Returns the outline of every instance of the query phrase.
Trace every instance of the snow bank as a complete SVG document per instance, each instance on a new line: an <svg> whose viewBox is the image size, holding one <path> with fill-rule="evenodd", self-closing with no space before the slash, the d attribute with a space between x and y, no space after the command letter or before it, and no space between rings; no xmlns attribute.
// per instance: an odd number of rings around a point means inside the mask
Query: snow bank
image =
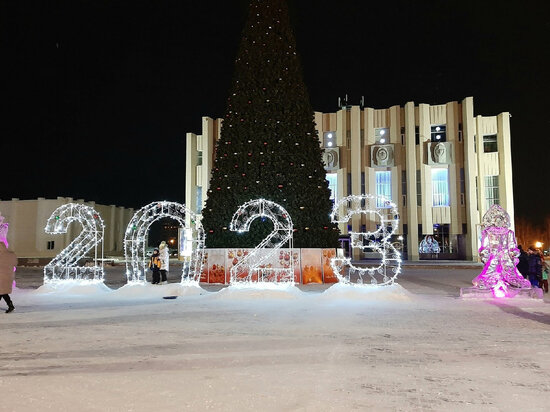
<svg viewBox="0 0 550 412"><path fill-rule="evenodd" d="M397 283L385 286L336 283L326 290L320 295L319 299L324 300L342 300L351 301L355 300L368 301L409 301L412 299L412 295L407 290Z"/></svg>
<svg viewBox="0 0 550 412"><path fill-rule="evenodd" d="M36 295L48 295L52 294L69 296L90 297L95 297L104 295L113 291L102 282L75 281L69 280L68 281L47 283L41 286L33 292Z"/></svg>
<svg viewBox="0 0 550 412"><path fill-rule="evenodd" d="M203 289L197 284L187 284L175 283L163 285L153 285L149 283L136 283L127 284L112 292L112 297L133 298L160 298L170 296L195 296L207 294L208 292Z"/></svg>
<svg viewBox="0 0 550 412"><path fill-rule="evenodd" d="M269 283L257 283L253 286L246 284L231 285L221 290L214 295L217 299L232 300L283 299L298 299L306 294L293 284L281 284Z"/></svg>

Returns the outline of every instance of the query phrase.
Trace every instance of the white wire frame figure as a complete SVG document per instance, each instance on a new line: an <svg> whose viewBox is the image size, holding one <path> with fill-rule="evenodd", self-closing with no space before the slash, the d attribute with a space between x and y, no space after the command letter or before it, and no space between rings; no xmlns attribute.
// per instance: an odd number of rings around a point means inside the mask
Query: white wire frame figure
<svg viewBox="0 0 550 412"><path fill-rule="evenodd" d="M49 234L66 234L69 226L73 222L79 222L83 228L74 240L66 247L49 263L44 268L44 283L50 283L66 281L81 281L104 282L103 252L103 244L105 225L99 213L92 207L84 204L74 203L69 203L56 208L46 222L45 232ZM79 266L80 261L86 258L87 253L93 249L93 265Z"/></svg>
<svg viewBox="0 0 550 412"><path fill-rule="evenodd" d="M382 256L379 264L364 266L360 267L353 265L350 257L346 258L335 257L331 261L331 266L339 281L346 284L366 284L383 286L393 284L395 280L401 271L401 255L391 240L391 236L396 233L399 223L399 214L396 204L382 196L365 194L361 195L353 195L345 197L336 202L331 213L331 221L335 223L347 223L354 215L366 215L377 224L376 230L363 232L350 232L350 243L353 248L359 248L363 252L374 252Z"/></svg>
<svg viewBox="0 0 550 412"><path fill-rule="evenodd" d="M203 264L205 235L200 219L183 204L167 201L157 201L144 206L136 212L130 221L125 232L124 243L127 279L128 283L145 283L147 267L146 242L150 226L161 218L170 218L175 220L185 229L191 229L192 238L187 240L192 243L190 259L183 260L181 283L199 283Z"/></svg>
<svg viewBox="0 0 550 412"><path fill-rule="evenodd" d="M230 223L230 230L241 233L249 231L251 223L257 218L267 218L272 222L274 227L271 233L244 258L231 268L230 284L274 283L295 284L293 253L290 254L289 268L270 268L265 266L279 251L286 242L292 252L293 244L293 225L291 217L281 205L265 199L255 199L247 202L240 206L234 214Z"/></svg>

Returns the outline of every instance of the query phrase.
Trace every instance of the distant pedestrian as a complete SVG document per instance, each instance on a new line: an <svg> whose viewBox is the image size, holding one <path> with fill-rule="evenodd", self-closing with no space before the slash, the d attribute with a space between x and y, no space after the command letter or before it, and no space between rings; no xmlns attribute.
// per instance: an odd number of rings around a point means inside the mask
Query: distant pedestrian
<svg viewBox="0 0 550 412"><path fill-rule="evenodd" d="M167 284L167 273L169 270L169 249L165 241L162 241L160 245L159 245L161 265L160 272L161 280L161 284Z"/></svg>
<svg viewBox="0 0 550 412"><path fill-rule="evenodd" d="M541 259L538 253L534 247L529 247L528 252L528 267L529 267L528 271L529 281L533 287L539 287L540 283L542 279L542 270Z"/></svg>
<svg viewBox="0 0 550 412"><path fill-rule="evenodd" d="M155 248L149 262L149 268L152 272L152 284L159 284L160 282L160 274L161 262L159 254L159 249Z"/></svg>
<svg viewBox="0 0 550 412"><path fill-rule="evenodd" d="M545 293L548 293L549 289L548 281L548 277L550 270L550 266L549 262L545 261L543 261L542 270L542 282L541 287Z"/></svg>
<svg viewBox="0 0 550 412"><path fill-rule="evenodd" d="M519 259L517 266L518 271L520 272L525 279L528 279L529 268L528 259L528 255L523 249L521 245L519 245L518 248L520 252Z"/></svg>
<svg viewBox="0 0 550 412"><path fill-rule="evenodd" d="M3 297L9 308L4 313L11 313L15 308L9 294L12 293L12 289L14 280L14 276L17 263L17 258L15 254L9 251L4 243L0 241L0 301Z"/></svg>

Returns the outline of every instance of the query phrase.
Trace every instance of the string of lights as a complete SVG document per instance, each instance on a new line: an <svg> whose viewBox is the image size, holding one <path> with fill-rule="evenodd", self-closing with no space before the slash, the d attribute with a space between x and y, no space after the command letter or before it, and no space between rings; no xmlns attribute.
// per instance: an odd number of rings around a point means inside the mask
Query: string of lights
<svg viewBox="0 0 550 412"><path fill-rule="evenodd" d="M82 230L75 239L44 267L44 283L59 282L73 280L99 282L103 282L104 278L103 257L103 247L101 247L101 258L98 264L98 247L103 241L105 228L103 220L97 211L91 207L83 204L70 203L57 207L46 222L45 232L49 234L61 234L66 233L70 223L77 221L82 225ZM79 262L86 257L87 253L94 248L93 265L79 266Z"/></svg>
<svg viewBox="0 0 550 412"><path fill-rule="evenodd" d="M399 214L396 204L381 196L367 194L365 195L353 195L345 197L336 202L331 213L331 221L335 223L346 223L355 215L368 215L370 221L378 222L376 230L363 232L350 232L350 242L353 249L357 248L364 252L371 252L381 255L380 265L364 267L358 267L352 264L351 258L340 258L336 257L331 259L331 266L339 281L346 284L357 283L355 284L388 285L393 283L401 271L401 256L390 240L391 236L395 234L399 224ZM382 208L376 205L383 205ZM347 272L344 270L348 267Z"/></svg>
<svg viewBox="0 0 550 412"><path fill-rule="evenodd" d="M240 233L248 232L252 221L259 218L266 218L270 219L274 227L272 232L246 256L231 269L231 284L271 282L280 283L294 283L294 266L292 252L290 256L289 268L269 268L263 267L272 256L276 255L285 243L289 242L289 247L292 251L293 231L293 223L287 211L277 203L263 199L255 199L247 202L240 206L233 216L230 225L230 230ZM257 282L252 281L257 278Z"/></svg>
<svg viewBox="0 0 550 412"><path fill-rule="evenodd" d="M176 202L159 201L150 203L137 211L130 221L125 232L124 245L127 279L129 283L145 283L147 270L146 241L150 226L156 221L166 217L176 220L191 236L186 236L185 242L190 242L190 256L185 258L182 270L182 283L198 283L202 272L205 236L203 228L197 216L184 205Z"/></svg>

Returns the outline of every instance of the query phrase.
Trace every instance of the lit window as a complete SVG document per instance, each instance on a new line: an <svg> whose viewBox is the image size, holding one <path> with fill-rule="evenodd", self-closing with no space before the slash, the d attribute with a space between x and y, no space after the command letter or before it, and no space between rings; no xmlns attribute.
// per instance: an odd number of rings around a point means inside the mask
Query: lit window
<svg viewBox="0 0 550 412"><path fill-rule="evenodd" d="M389 136L390 138L389 128L376 128L375 131L375 140L377 144L384 144L389 143Z"/></svg>
<svg viewBox="0 0 550 412"><path fill-rule="evenodd" d="M392 200L391 175L391 171L376 171L376 195L381 196L391 201ZM379 199L377 199L377 205L376 203L377 208L385 208L390 206Z"/></svg>
<svg viewBox="0 0 550 412"><path fill-rule="evenodd" d="M332 147L336 146L336 133L332 131L328 131L330 132L324 132L323 137L323 146L326 147Z"/></svg>
<svg viewBox="0 0 550 412"><path fill-rule="evenodd" d="M431 141L434 142L445 142L446 140L446 125L434 125L432 126L431 127Z"/></svg>
<svg viewBox="0 0 550 412"><path fill-rule="evenodd" d="M487 211L493 204L499 204L499 191L498 176L493 175L491 176L485 176L485 191L486 207Z"/></svg>
<svg viewBox="0 0 550 412"><path fill-rule="evenodd" d="M448 169L442 168L432 168L431 172L432 174L432 198L434 207L449 206L449 194L448 173Z"/></svg>
<svg viewBox="0 0 550 412"><path fill-rule="evenodd" d="M495 134L493 135L487 135L483 136L483 145L484 151L485 153L496 152L498 151L497 142L497 135Z"/></svg>
<svg viewBox="0 0 550 412"><path fill-rule="evenodd" d="M196 207L196 213L199 214L201 213L202 209L202 187L198 186L197 185Z"/></svg>
<svg viewBox="0 0 550 412"><path fill-rule="evenodd" d="M335 202L337 198L337 174L335 173L327 173L326 176L326 180L327 180L329 184L329 188L331 192L331 193L330 197L331 201Z"/></svg>

